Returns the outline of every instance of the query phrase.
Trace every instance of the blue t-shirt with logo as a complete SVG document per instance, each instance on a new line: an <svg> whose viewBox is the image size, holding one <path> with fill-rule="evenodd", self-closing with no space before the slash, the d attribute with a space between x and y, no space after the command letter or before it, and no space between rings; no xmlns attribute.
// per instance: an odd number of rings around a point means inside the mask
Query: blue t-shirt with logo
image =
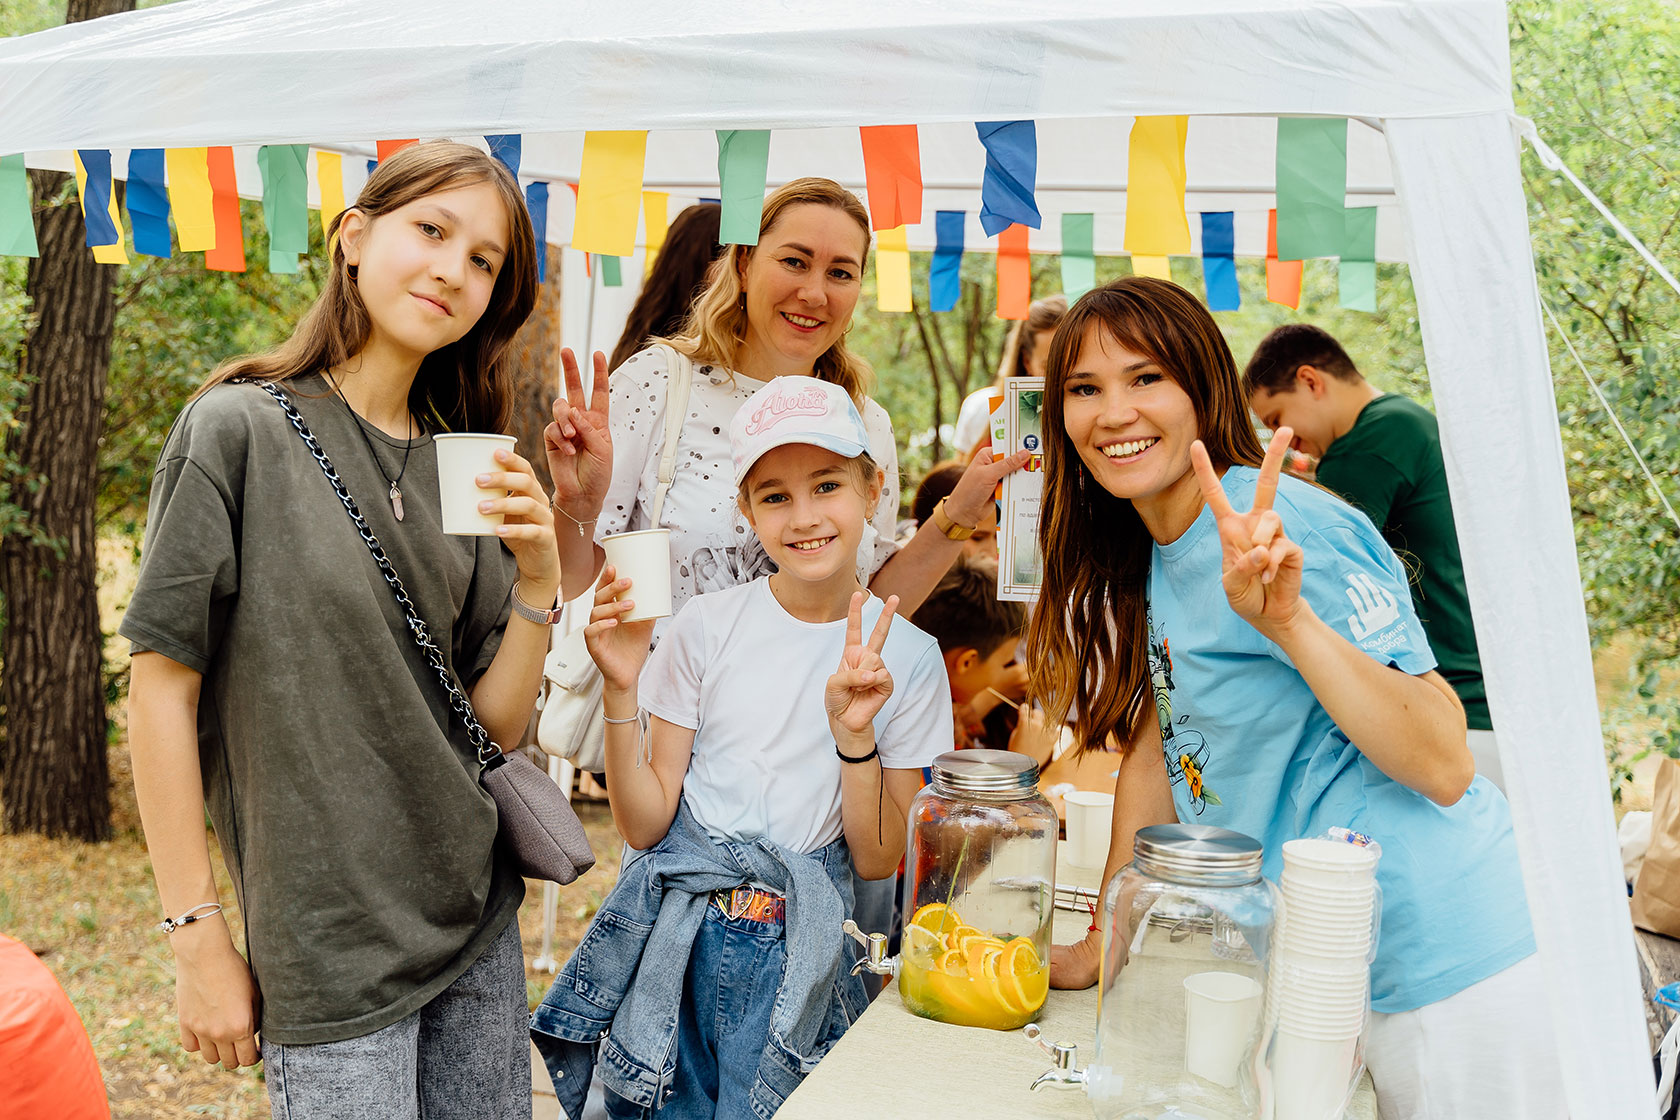
<svg viewBox="0 0 1680 1120"><path fill-rule="evenodd" d="M1260 839L1265 849L1264 875L1275 881L1282 870L1282 843L1342 825L1381 843L1382 918L1372 976L1372 1006L1378 1012L1406 1011L1444 999L1532 954L1534 944L1507 802L1499 790L1479 775L1458 803L1445 808L1386 776L1356 749L1321 706L1285 654L1232 610L1221 589L1222 548L1213 514L1206 508L1179 540L1154 548L1149 587L1152 687L1178 819L1232 829ZM1412 608L1406 575L1394 553L1364 515L1326 491L1285 475L1273 504L1287 533L1303 547L1305 565L1301 593L1318 616L1374 659L1415 676L1436 666L1424 632ZM1234 508L1251 509L1257 470L1233 466L1222 482Z"/></svg>

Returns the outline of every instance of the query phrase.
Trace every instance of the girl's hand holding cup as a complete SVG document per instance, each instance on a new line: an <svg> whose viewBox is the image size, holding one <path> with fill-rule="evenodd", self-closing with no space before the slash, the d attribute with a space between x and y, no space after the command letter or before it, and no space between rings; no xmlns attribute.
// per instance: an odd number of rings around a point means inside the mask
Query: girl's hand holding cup
<svg viewBox="0 0 1680 1120"><path fill-rule="evenodd" d="M570 348L562 349L565 395L553 401L553 421L544 430L546 453L555 490L553 498L556 508L580 531L597 517L603 505L612 474L613 453L609 413L610 394L606 355L599 351L594 352L591 391L586 401L576 356Z"/></svg>
<svg viewBox="0 0 1680 1120"><path fill-rule="evenodd" d="M881 655L899 601L897 595L889 598L866 645L862 637L862 607L869 596L860 591L853 594L848 611L846 641L839 668L828 680L825 691L825 707L832 731L837 740L854 739L870 732L873 720L893 691L893 682Z"/></svg>
<svg viewBox="0 0 1680 1120"><path fill-rule="evenodd" d="M597 588L589 622L584 631L586 647L603 676L605 689L610 692L627 693L635 690L641 670L647 659L655 621L626 622L621 619L636 608L632 597L618 598L633 587L630 578L619 578L615 568L608 563L603 569Z"/></svg>
<svg viewBox="0 0 1680 1120"><path fill-rule="evenodd" d="M503 515L503 522L494 532L507 546L516 560L521 582L542 596L541 603L552 602L560 587L560 567L555 538L554 516L547 496L537 479L530 463L512 450L498 449L493 456L501 470L478 474L475 479L478 488L489 491L507 491L504 497L485 495L478 503L478 511L487 516Z"/></svg>

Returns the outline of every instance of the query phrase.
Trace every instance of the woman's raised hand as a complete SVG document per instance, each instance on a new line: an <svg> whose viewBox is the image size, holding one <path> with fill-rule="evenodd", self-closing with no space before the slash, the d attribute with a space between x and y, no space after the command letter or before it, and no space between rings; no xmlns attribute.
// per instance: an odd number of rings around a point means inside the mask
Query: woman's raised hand
<svg viewBox="0 0 1680 1120"><path fill-rule="evenodd" d="M569 347L561 350L565 395L553 401L553 421L543 430L551 477L555 486L554 504L575 523L587 523L598 516L612 476L613 452L609 416L610 391L606 356L598 350L593 355L592 388L586 403L576 356Z"/></svg>
<svg viewBox="0 0 1680 1120"><path fill-rule="evenodd" d="M1282 467L1293 433L1288 427L1276 430L1258 474L1251 510L1241 513L1231 506L1204 445L1198 439L1191 446L1192 463L1205 501L1216 518L1223 554L1223 585L1228 601L1237 614L1263 632L1290 624L1303 605L1299 596L1304 558L1300 545L1287 538L1278 515L1272 508Z"/></svg>
<svg viewBox="0 0 1680 1120"><path fill-rule="evenodd" d="M614 567L606 564L598 581L589 623L584 630L586 648L602 673L606 689L618 692L629 692L635 688L643 665L647 659L655 620L650 619L637 622L624 622L621 618L636 606L632 597L616 602L614 597L632 589L632 580L618 577Z"/></svg>
<svg viewBox="0 0 1680 1120"><path fill-rule="evenodd" d="M504 522L495 532L515 557L521 580L548 600L557 593L560 581L560 567L554 532L554 513L530 462L513 451L498 449L494 456L502 470L478 475L474 481L483 489L507 492L505 497L485 498L478 503L479 513L504 514Z"/></svg>
<svg viewBox="0 0 1680 1120"><path fill-rule="evenodd" d="M824 701L831 728L837 739L861 737L870 731L873 720L893 690L893 682L882 658L882 652L899 601L897 596L889 597L866 644L862 636L862 609L869 596L861 591L853 594L848 609L846 643L839 667L826 684Z"/></svg>

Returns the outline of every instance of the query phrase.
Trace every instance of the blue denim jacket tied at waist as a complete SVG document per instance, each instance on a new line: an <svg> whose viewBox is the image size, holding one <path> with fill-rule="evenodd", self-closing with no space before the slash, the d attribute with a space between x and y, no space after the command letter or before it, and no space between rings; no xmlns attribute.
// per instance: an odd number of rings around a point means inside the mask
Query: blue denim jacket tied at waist
<svg viewBox="0 0 1680 1120"><path fill-rule="evenodd" d="M598 1059L604 1086L639 1106L654 1107L666 1097L675 1072L677 1023L687 963L712 891L755 883L785 896L786 967L775 998L770 1030L749 1097L757 1114L769 1118L864 1008L866 1000L861 981L845 972L850 960L841 926L852 909L852 865L842 838L809 855L792 852L764 839L749 842L713 841L681 802L667 836L620 871L619 879L531 1020L532 1037L550 1072L560 1104L569 1118L580 1118L593 1067Z"/></svg>

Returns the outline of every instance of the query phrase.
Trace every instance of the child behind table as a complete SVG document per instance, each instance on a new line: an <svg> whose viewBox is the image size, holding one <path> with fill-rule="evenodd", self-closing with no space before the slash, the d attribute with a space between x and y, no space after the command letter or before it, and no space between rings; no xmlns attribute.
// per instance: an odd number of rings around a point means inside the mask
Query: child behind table
<svg viewBox="0 0 1680 1120"><path fill-rule="evenodd" d="M916 625L934 637L939 644L956 713L956 746L960 748L994 745L1002 750L1005 742L989 743L975 709L981 706L986 710L1020 692L1024 675L1016 654L1026 627L1027 613L1023 603L997 599L997 562L966 556L960 557L912 617Z"/></svg>
<svg viewBox="0 0 1680 1120"><path fill-rule="evenodd" d="M891 877L904 851L906 817L924 766L952 740L948 684L937 643L860 587L854 557L882 485L858 410L842 388L811 377L774 379L742 406L730 428L740 510L778 569L774 575L688 600L649 659L652 622L623 622L636 590L609 566L603 572L586 638L603 675L608 789L615 822L630 845L646 850L628 865L533 1019L533 1032L567 1114L577 1117L598 1055L609 1116L642 1116L655 1107L681 1117L752 1117L772 1114L863 1008L863 990L848 972L842 923L852 909L852 878Z"/></svg>

